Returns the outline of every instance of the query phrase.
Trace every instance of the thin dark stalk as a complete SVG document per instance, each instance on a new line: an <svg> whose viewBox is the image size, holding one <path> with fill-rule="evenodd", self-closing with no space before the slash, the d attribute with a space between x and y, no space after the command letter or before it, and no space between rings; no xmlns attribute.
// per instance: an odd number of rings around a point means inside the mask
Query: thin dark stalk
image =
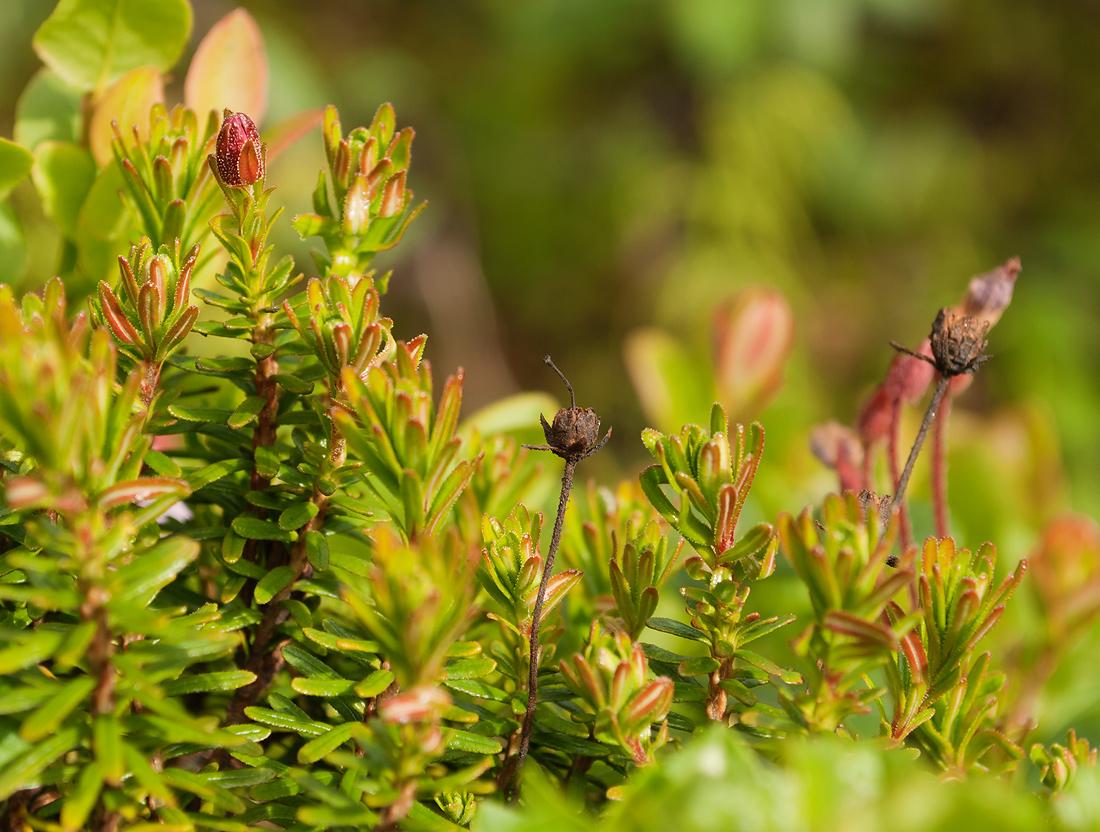
<svg viewBox="0 0 1100 832"><path fill-rule="evenodd" d="M946 392L950 380L950 376L940 375L935 388L932 399L925 414L907 461L897 485L896 492L893 498L893 505L900 506L904 505L905 493L921 448Z"/></svg>
<svg viewBox="0 0 1100 832"><path fill-rule="evenodd" d="M888 442L888 458L891 481L895 492L897 492L900 476L899 455L901 424L902 404L900 399L895 399L892 406L890 430ZM907 505L901 502L899 506L899 535L900 545L903 552L907 551L912 544L913 540L912 526Z"/></svg>
<svg viewBox="0 0 1100 832"><path fill-rule="evenodd" d="M537 698L540 621L548 585L552 572L555 558L560 542L575 470L578 460L570 457L565 463L555 525L553 531L543 570L534 608L530 636L530 662L528 684L528 699L518 755L515 766L515 777L525 762L529 749L531 735L533 731ZM514 778L510 790L513 797L517 794Z"/></svg>
<svg viewBox="0 0 1100 832"><path fill-rule="evenodd" d="M936 416L933 431L931 488L936 536L941 539L946 538L949 534L949 515L947 499L946 452L946 431L951 408L951 397L946 397Z"/></svg>

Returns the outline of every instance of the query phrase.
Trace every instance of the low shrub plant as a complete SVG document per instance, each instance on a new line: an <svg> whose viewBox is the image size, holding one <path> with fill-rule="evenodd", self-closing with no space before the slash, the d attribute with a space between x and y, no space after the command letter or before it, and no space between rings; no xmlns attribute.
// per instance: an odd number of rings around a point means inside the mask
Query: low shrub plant
<svg viewBox="0 0 1100 832"><path fill-rule="evenodd" d="M383 312L390 275L371 268L375 255L396 245L423 207L408 190L414 133L383 103L370 124L349 129L332 106L259 133L262 50L240 59L233 50L260 38L249 16L235 11L205 37L186 75L183 104L166 106L162 80L189 34L186 0L136 4L63 0L35 37L46 68L25 94L25 112L71 107L44 135L21 124L21 143L0 139L0 185L8 192L28 176L59 241L61 274L36 291L0 289L0 828L11 830L478 829L773 829L1088 828L1098 820L1096 751L1071 732L1065 744L1028 746L1041 687L1097 616L1097 545L1083 521L1063 520L1037 548L1035 570L1050 635L1025 664L986 649L1028 566L999 563L994 543L965 548L949 536L944 456L949 407L984 365L988 331L1008 306L1020 268L1016 260L972 281L960 304L940 310L923 345L901 348L852 429L831 423L814 432L814 450L839 475L839 493L752 526L741 518L760 467L768 465L763 426L732 423L721 403L677 432L643 431L651 466L618 486L573 485L577 469L606 443L599 416L568 388L570 404L540 422L545 444L524 443L540 425L529 405L502 428L462 414L463 371L434 374L426 336L407 338ZM308 264L276 251L271 160L289 141L319 126L325 161L307 212L289 224L316 248ZM929 434L935 535L915 541L905 489ZM799 615L754 592L780 568L797 577L807 602ZM553 517L527 501L533 485L563 472ZM904 466L902 416L915 407L924 415ZM218 108L242 94L253 112Z"/></svg>

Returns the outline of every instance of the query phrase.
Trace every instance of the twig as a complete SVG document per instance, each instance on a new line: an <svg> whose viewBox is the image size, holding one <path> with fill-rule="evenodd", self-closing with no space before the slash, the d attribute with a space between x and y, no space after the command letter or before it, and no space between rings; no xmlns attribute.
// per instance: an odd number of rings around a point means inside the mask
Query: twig
<svg viewBox="0 0 1100 832"><path fill-rule="evenodd" d="M951 397L947 395L936 417L933 429L932 469L931 486L936 538L943 539L949 535L949 513L947 500L946 453L946 430L951 408Z"/></svg>
<svg viewBox="0 0 1100 832"><path fill-rule="evenodd" d="M560 540L576 465L582 460L602 449L612 434L610 428L602 440L598 439L600 421L593 408L577 408L574 390L568 380L547 354L543 361L560 376L570 393L571 406L558 411L552 425L540 418L548 445L523 445L528 449L549 451L566 460L556 519L533 611L529 645L530 661L528 683L528 699L518 754L505 764L498 781L513 801L518 797L518 777L528 753L534 724L537 699L537 686L540 622L547 589Z"/></svg>

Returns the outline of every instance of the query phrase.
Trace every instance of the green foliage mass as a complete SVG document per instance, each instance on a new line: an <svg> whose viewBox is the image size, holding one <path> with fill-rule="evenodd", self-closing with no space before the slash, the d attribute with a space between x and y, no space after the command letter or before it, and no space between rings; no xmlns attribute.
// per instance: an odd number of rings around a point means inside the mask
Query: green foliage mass
<svg viewBox="0 0 1100 832"><path fill-rule="evenodd" d="M247 13L233 12L206 34L185 77L183 105L167 108L162 84L191 32L187 0L62 0L33 38L46 69L27 87L13 141L0 140L0 197L31 194L57 240L58 275L35 293L0 284L0 810L3 828L46 830L284 830L787 829L1088 829L1099 823L1097 752L1070 730L1065 743L1030 743L1046 685L1099 618L1100 532L1082 516L1049 523L1031 558L1034 625L1023 636L1006 626L1029 563L1000 564L993 543L966 550L948 534L943 435L958 385L923 418L932 431L934 535L916 543L906 499L891 507L875 483L899 489L898 442L906 409L922 401L933 373L920 353L899 357L851 430L832 424L814 436L818 455L840 475L843 493L769 518L753 487L769 465L763 425L735 421L773 396L790 347L790 308L776 291L749 292L715 310L719 365L702 372L678 343L653 331L634 340L635 382L661 415L640 437L651 466L612 489L589 484L563 525L576 464L603 446L595 413L570 402L537 437L541 399L516 396L463 418L463 370L437 383L426 335L405 339L389 312L391 273L372 269L424 209L409 188L415 134L383 103L366 125L347 129L335 107L295 115L259 134L247 113L193 111L192 100L263 101L268 70L257 28ZM796 143L842 109L827 86L795 68L768 78L740 104L785 122ZM319 126L324 163L306 211L283 223L271 163L296 138ZM981 340L1007 307L1019 268L1012 260L972 285L957 314ZM730 12L695 1L677 11L677 33L697 44L700 67L726 60L700 21ZM715 134L755 153L769 143L734 107ZM666 425L703 394L717 394L705 424ZM553 531L542 511L558 470L546 450L567 460ZM733 233L777 234L759 202ZM315 246L308 264L282 248L281 224ZM793 177L802 173L777 145L774 162ZM935 328L930 363L947 378ZM5 202L0 235L14 227L17 213ZM771 104L809 99L808 111Z"/></svg>

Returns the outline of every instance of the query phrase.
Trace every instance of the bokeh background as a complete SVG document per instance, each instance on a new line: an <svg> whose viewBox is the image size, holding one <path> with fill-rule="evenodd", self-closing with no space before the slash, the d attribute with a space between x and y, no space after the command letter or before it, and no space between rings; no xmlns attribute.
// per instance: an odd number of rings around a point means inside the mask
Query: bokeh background
<svg viewBox="0 0 1100 832"><path fill-rule="evenodd" d="M996 539L1009 565L1028 553L1044 523L1067 509L1100 516L1100 292L1100 3L1089 0L432 0L192 0L196 18L191 50L208 27L239 4L251 11L263 31L272 69L267 124L305 109L336 103L346 126L368 122L380 102L393 101L401 124L417 129L410 186L431 203L402 245L378 264L396 270L387 309L402 336L430 332L429 353L439 374L461 364L467 371L467 412L512 393L541 388L562 395L541 357L551 352L587 404L617 429L609 450L585 465L603 480L636 474L647 458L638 433L649 421L628 374L624 348L639 330L658 328L704 365L713 360L713 310L749 286L775 287L791 304L796 334L783 388L758 416L769 433L754 509L762 517L817 501L835 482L807 450L811 426L833 418L849 424L891 360L890 338L916 346L940 307L958 302L970 277L1018 254L1024 266L1012 305L990 336L991 361L954 410L950 451L953 530L967 546ZM50 0L5 0L0 5L0 133L10 135L18 94L39 66L29 38L54 5ZM315 134L279 160L272 174L291 213L305 210L323 156ZM1044 736L1055 736L1065 724L1100 725L1093 684L1084 673L1066 671ZM32 287L57 268L48 245L38 245L7 279ZM912 495L918 531L928 529L926 476L919 471ZM307 250L286 226L283 240L308 268ZM1076 652L1080 668L1100 649L1093 637Z"/></svg>

